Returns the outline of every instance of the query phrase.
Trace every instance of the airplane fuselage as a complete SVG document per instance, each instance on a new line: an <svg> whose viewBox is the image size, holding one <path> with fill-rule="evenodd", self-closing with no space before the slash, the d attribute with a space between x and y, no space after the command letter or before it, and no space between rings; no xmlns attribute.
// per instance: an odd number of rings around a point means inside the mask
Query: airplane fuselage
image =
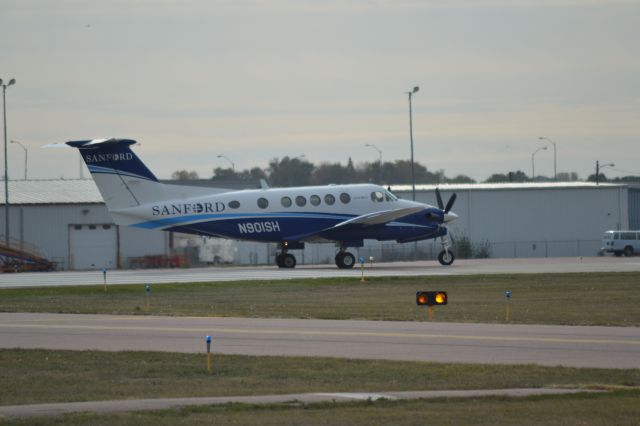
<svg viewBox="0 0 640 426"><path fill-rule="evenodd" d="M427 214L437 215L440 210L430 205L399 199L380 186L369 184L338 185L234 191L214 195L171 200L128 208L112 212L126 219L130 226L195 234L265 242L302 241L318 240L358 242L364 239L410 241L441 236L444 229L432 220L428 220ZM388 223L332 229L337 224L369 213L386 210L395 210L410 207L419 208L419 212Z"/></svg>

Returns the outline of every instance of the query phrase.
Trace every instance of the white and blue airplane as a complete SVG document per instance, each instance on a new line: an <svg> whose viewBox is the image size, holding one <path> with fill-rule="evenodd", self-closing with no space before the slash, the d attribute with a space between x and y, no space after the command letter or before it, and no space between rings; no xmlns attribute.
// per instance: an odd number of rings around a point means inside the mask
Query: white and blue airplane
<svg viewBox="0 0 640 426"><path fill-rule="evenodd" d="M277 243L279 248L274 262L281 268L295 268L297 258L289 251L304 248L305 243L335 242L338 248L334 263L340 268L352 268L356 262L354 255L346 250L350 247L362 247L365 239L384 241L393 240L401 243L436 238L441 238L443 249L437 258L442 265L452 265L454 256L449 247L446 225L457 219L457 215L450 211L457 195L452 195L445 207L437 190L438 207L398 198L382 187L374 184L361 184L234 190L165 184L161 183L129 147L137 143L133 139L106 139L70 141L65 144L78 148L116 224L146 229L170 231L240 240Z"/></svg>

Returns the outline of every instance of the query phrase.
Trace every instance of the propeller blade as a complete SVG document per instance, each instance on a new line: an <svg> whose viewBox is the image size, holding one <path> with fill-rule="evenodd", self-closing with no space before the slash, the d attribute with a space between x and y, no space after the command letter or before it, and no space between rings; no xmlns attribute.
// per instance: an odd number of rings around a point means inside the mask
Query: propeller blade
<svg viewBox="0 0 640 426"><path fill-rule="evenodd" d="M439 189L436 187L435 191L438 205L439 209L442 210L444 205Z"/></svg>
<svg viewBox="0 0 640 426"><path fill-rule="evenodd" d="M448 213L451 209L457 197L456 193L453 193L448 202L444 211L446 213Z"/></svg>

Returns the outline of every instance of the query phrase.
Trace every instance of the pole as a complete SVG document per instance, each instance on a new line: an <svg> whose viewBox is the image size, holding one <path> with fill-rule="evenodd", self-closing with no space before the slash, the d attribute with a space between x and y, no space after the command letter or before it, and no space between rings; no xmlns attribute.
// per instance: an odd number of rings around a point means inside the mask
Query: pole
<svg viewBox="0 0 640 426"><path fill-rule="evenodd" d="M596 164L596 185L599 185L599 169L600 169L599 165L599 161L597 159Z"/></svg>
<svg viewBox="0 0 640 426"><path fill-rule="evenodd" d="M535 181L535 165L534 160L535 152L533 152L531 157L532 167L532 180Z"/></svg>
<svg viewBox="0 0 640 426"><path fill-rule="evenodd" d="M412 96L413 92L408 92L409 98L410 133L411 157L411 166L412 188L412 200L415 201L415 179L414 156L414 145L413 141L412 120Z"/></svg>
<svg viewBox="0 0 640 426"><path fill-rule="evenodd" d="M212 371L211 353L211 349L212 337L208 334L205 338L206 343L207 355L207 369L210 374Z"/></svg>
<svg viewBox="0 0 640 426"><path fill-rule="evenodd" d="M9 244L9 204L8 181L8 166L7 149L7 145L6 102L6 90L7 86L3 84L2 86L3 90L3 106L4 128L4 165L5 207L5 244L8 248Z"/></svg>

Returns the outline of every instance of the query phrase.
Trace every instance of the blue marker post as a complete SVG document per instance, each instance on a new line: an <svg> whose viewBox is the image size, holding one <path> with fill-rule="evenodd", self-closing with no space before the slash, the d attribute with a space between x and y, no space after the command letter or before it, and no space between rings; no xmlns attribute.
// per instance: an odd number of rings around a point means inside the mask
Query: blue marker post
<svg viewBox="0 0 640 426"><path fill-rule="evenodd" d="M363 283L365 282L364 273L365 258L363 256L359 256L359 261L361 265L361 277L360 282Z"/></svg>
<svg viewBox="0 0 640 426"><path fill-rule="evenodd" d="M145 287L146 297L146 310L149 311L150 309L150 301L151 287L148 283Z"/></svg>
<svg viewBox="0 0 640 426"><path fill-rule="evenodd" d="M505 290L505 322L509 322L510 308L510 303L511 293L508 289L506 292Z"/></svg>
<svg viewBox="0 0 640 426"><path fill-rule="evenodd" d="M212 372L211 353L211 349L212 337L208 334L205 339L206 340L207 356L207 368L210 373Z"/></svg>
<svg viewBox="0 0 640 426"><path fill-rule="evenodd" d="M103 280L104 290L106 293L107 289L107 270L108 269L104 268L102 270L103 276Z"/></svg>

